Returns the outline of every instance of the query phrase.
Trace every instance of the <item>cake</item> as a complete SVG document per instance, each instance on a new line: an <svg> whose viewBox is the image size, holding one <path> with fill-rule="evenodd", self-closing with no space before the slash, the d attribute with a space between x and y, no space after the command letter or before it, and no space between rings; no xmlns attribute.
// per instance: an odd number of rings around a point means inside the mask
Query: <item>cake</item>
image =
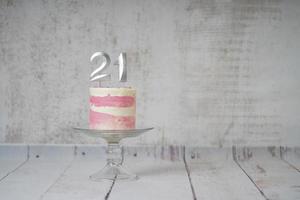
<svg viewBox="0 0 300 200"><path fill-rule="evenodd" d="M91 129L110 130L135 129L135 125L136 101L136 90L129 88L90 88L90 104L89 123Z"/></svg>

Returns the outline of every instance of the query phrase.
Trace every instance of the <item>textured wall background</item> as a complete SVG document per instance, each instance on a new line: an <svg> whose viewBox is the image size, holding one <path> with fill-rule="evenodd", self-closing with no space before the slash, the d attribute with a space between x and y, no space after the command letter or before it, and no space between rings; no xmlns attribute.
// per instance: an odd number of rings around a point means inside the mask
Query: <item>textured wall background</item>
<svg viewBox="0 0 300 200"><path fill-rule="evenodd" d="M132 143L170 144L184 144L210 146L247 145L300 145L300 134L300 55L300 1L260 0L227 0L219 1L205 0L201 1L185 0L154 0L150 1L128 0L107 1L91 0L58 0L54 1L36 0L0 0L0 142L9 143L79 143L96 141L77 134L69 128L73 125L86 125L88 118L88 99L89 75L93 67L89 62L89 58L93 52L103 50L109 53L115 59L122 50L128 54L129 79L127 84L138 89L138 122L140 126L153 125L157 128L150 134L131 140Z"/></svg>

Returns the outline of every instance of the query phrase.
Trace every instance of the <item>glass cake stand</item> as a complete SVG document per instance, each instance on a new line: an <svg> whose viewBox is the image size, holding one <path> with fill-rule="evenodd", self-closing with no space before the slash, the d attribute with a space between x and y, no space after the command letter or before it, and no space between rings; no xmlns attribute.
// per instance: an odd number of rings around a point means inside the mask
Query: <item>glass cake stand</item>
<svg viewBox="0 0 300 200"><path fill-rule="evenodd" d="M99 137L105 139L108 144L107 151L107 162L105 166L98 172L90 176L90 179L94 181L100 181L104 179L114 180L117 179L126 179L133 180L138 179L138 176L126 170L122 165L123 160L122 151L120 145L120 141L125 138L136 137L144 133L153 129L153 127L149 128L134 129L118 130L99 130L95 129L83 128L74 127L72 128L78 132L83 133L89 136L98 138Z"/></svg>

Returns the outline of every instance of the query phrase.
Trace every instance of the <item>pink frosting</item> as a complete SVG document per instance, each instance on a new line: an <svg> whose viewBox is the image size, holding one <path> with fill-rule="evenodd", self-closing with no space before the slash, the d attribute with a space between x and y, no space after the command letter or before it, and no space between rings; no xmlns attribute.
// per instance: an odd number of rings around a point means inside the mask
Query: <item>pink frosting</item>
<svg viewBox="0 0 300 200"><path fill-rule="evenodd" d="M94 129L98 129L100 127L104 129L116 129L114 130L121 129L134 129L135 127L135 116L114 116L109 114L103 113L93 112L95 111L90 110L90 116L89 114L90 122L90 128Z"/></svg>
<svg viewBox="0 0 300 200"><path fill-rule="evenodd" d="M132 96L106 96L102 97L98 96L91 96L90 99L90 103L98 107L103 106L120 107L130 107L134 105L135 103L135 98Z"/></svg>
<svg viewBox="0 0 300 200"><path fill-rule="evenodd" d="M135 114L130 116L118 115L118 108L122 109L126 107L129 109L135 110L135 96L112 96L108 94L107 96L90 96L90 105L95 108L99 108L97 112L96 110L98 109L93 110L92 108L90 110L89 120L90 128L95 129L105 129L109 130L126 129L134 129L135 127ZM100 109L106 107L114 107L116 112L108 112L110 111L104 112L106 113L100 111Z"/></svg>

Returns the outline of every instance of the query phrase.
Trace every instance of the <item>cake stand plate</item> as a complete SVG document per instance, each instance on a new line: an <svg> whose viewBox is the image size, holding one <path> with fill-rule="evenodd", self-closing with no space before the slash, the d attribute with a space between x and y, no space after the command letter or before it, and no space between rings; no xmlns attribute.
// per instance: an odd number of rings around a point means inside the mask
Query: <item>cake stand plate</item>
<svg viewBox="0 0 300 200"><path fill-rule="evenodd" d="M123 160L122 151L119 143L122 139L132 137L136 137L144 133L153 129L153 127L149 128L134 129L114 130L99 130L95 129L85 128L74 127L73 129L77 132L83 133L89 136L98 138L102 138L106 140L108 144L107 151L107 162L103 169L96 173L90 176L90 179L94 181L100 181L104 179L114 180L117 179L123 180L125 179L134 180L138 179L138 176L130 172L124 168L122 164Z"/></svg>

